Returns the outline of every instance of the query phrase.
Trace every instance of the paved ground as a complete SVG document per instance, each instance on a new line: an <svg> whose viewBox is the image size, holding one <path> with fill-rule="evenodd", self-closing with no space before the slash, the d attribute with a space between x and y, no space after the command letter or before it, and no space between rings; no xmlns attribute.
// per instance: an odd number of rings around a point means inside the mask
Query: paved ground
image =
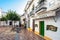
<svg viewBox="0 0 60 40"><path fill-rule="evenodd" d="M9 31L12 29L8 27L0 27L0 40L14 40L16 32L15 34L15 32L14 32Z"/></svg>
<svg viewBox="0 0 60 40"><path fill-rule="evenodd" d="M44 40L44 39L30 31L24 29L22 30L21 30L19 34L20 34L20 40Z"/></svg>
<svg viewBox="0 0 60 40"><path fill-rule="evenodd" d="M21 29L20 32L20 33L13 32L9 31L12 29L10 28L2 28L1 26L0 31L0 40L18 40L16 39L23 40L44 40L44 39L37 35L32 32L25 29Z"/></svg>

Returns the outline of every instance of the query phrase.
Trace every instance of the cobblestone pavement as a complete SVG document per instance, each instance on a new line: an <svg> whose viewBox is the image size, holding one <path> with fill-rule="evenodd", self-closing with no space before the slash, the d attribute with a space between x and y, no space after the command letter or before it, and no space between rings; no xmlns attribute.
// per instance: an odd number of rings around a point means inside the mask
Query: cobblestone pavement
<svg viewBox="0 0 60 40"><path fill-rule="evenodd" d="M12 29L7 27L8 28L5 28L1 27L0 30L0 40L15 40L15 39L17 36L15 35L18 35L19 38L17 39L22 40L44 40L44 39L37 35L32 32L25 29L21 29L20 31L21 32L16 34L16 32L11 32L10 30Z"/></svg>
<svg viewBox="0 0 60 40"><path fill-rule="evenodd" d="M22 29L19 34L20 38L20 40L46 40L41 37L32 32L25 29Z"/></svg>
<svg viewBox="0 0 60 40"><path fill-rule="evenodd" d="M8 27L0 27L0 40L14 40L15 34L15 32L11 32L10 30L12 29Z"/></svg>

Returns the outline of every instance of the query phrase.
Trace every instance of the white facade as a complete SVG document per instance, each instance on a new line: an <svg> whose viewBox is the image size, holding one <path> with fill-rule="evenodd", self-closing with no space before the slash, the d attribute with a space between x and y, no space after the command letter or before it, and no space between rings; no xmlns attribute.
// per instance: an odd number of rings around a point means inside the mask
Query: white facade
<svg viewBox="0 0 60 40"><path fill-rule="evenodd" d="M33 6L35 1L34 0L30 0L27 2L26 9L25 7L26 13L25 11L26 15L24 16L26 16L27 28L30 27L32 27L32 23L31 23L33 19L33 17L31 20L30 16L30 12L31 12L33 7L31 6ZM30 4L32 5L29 5ZM31 25L30 26L30 24L31 24Z"/></svg>
<svg viewBox="0 0 60 40"><path fill-rule="evenodd" d="M33 29L33 18L30 18L30 28Z"/></svg>
<svg viewBox="0 0 60 40"><path fill-rule="evenodd" d="M24 24L23 18L24 20L25 16L21 16L21 24Z"/></svg>
<svg viewBox="0 0 60 40"><path fill-rule="evenodd" d="M56 8L60 7L60 0L47 0L47 11L56 9Z"/></svg>
<svg viewBox="0 0 60 40"><path fill-rule="evenodd" d="M39 32L39 28L40 30L39 25L39 21L44 21L45 29L44 28L45 32L45 36L46 36L52 39L53 40L60 40L60 21L59 23L60 19L60 13L56 13L59 15L55 17L56 21L55 23L55 19L54 21L53 17L46 18L40 19L35 21L35 24L38 24L38 27L35 27L35 31ZM47 25L53 25L57 27L57 31L56 32L49 30L45 30L47 29Z"/></svg>
<svg viewBox="0 0 60 40"><path fill-rule="evenodd" d="M60 22L59 22L60 18L59 18L57 23L54 22L54 20L52 18L50 18L50 21L46 19L45 21L45 24L46 24L45 27L46 28L46 25L53 25L56 26L58 29L57 29L57 32L50 31L45 29L45 36L47 36L50 37L52 40L60 40L60 36L59 35L60 35L60 27L59 27L60 25L59 24L60 24ZM59 16L60 17L60 16ZM49 22L48 21L49 21ZM48 22L48 23L47 23Z"/></svg>
<svg viewBox="0 0 60 40"><path fill-rule="evenodd" d="M31 4L29 8L27 10L27 14L30 14L30 12L34 4L34 11L35 15L32 17L33 16L29 16L29 19L28 18L27 16L27 20L29 20L30 20L30 27L33 31L33 18L35 20L35 24L39 25L37 26L39 27L35 27L35 31L37 32L41 32L39 31L40 29L39 22L42 21L44 21L44 36L46 36L51 39L54 40L60 40L60 26L59 28L60 24L60 21L59 23L60 19L60 12L56 13L56 9L60 7L60 0L47 0L45 1L45 5L44 6L42 5L41 7L46 7L47 9L43 11L43 9L40 10L42 11L37 11L39 12L35 13L36 9L36 5L37 7L38 5L39 0L34 0ZM52 25L56 27L57 27L57 31L56 32L49 30L47 30L47 25ZM40 8L39 6L38 10ZM58 10L60 10L59 8ZM56 16L56 14L57 14L57 15Z"/></svg>
<svg viewBox="0 0 60 40"><path fill-rule="evenodd" d="M10 22L12 21L0 21L0 26L10 26ZM19 21L15 21L15 23L13 20L11 25L18 25L19 27Z"/></svg>
<svg viewBox="0 0 60 40"><path fill-rule="evenodd" d="M22 16L21 14L21 25L23 25L24 27L25 23L27 23L27 14L25 12ZM27 25L26 24L26 26L27 26Z"/></svg>
<svg viewBox="0 0 60 40"><path fill-rule="evenodd" d="M9 26L10 22L10 20L6 21L8 22L4 21L0 21L0 26ZM7 15L6 12L4 12L1 8L0 11L0 17L1 19L3 15L3 17ZM19 25L19 21L16 21L15 24L13 20L12 23L12 25Z"/></svg>
<svg viewBox="0 0 60 40"><path fill-rule="evenodd" d="M55 19L53 17L48 17L50 14L49 14L50 12L48 12L46 13L47 16L45 16L45 13L43 13L41 14L41 13L39 13L40 15L38 15L36 16L36 19L38 19L38 20L35 20L35 24L38 24L38 27L35 27L35 31L39 32L39 30L40 28L39 28L39 23L40 21L44 21L44 26L45 26L44 31L45 31L45 36L46 36L52 39L52 40L60 40L60 36L59 35L60 35L60 27L59 26L60 26L60 22L59 21L60 20L60 12L59 13L55 13L58 14L58 16L54 15L54 12L51 12L51 16L55 16ZM55 1L51 0L49 1L49 0L47 0L47 11L54 10L54 9L57 9L58 7L60 7L60 1L55 0ZM51 31L51 30L46 30L47 25L54 25L55 27L57 27L57 32ZM48 17L48 18L44 18L44 17ZM41 19L38 19L38 18L41 18ZM50 3L52 3L51 5ZM57 5L55 6L55 5ZM55 21L57 21L55 22ZM44 15L43 15L44 14ZM52 14L53 14L53 15Z"/></svg>
<svg viewBox="0 0 60 40"><path fill-rule="evenodd" d="M4 16L8 15L5 13L7 12L2 11L1 15Z"/></svg>
<svg viewBox="0 0 60 40"><path fill-rule="evenodd" d="M1 8L0 11L0 19L2 16L6 16L6 12L4 12Z"/></svg>

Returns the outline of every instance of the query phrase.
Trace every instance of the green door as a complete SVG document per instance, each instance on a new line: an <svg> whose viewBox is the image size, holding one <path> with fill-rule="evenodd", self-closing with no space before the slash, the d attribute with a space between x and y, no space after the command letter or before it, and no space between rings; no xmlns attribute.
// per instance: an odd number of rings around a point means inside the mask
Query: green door
<svg viewBox="0 0 60 40"><path fill-rule="evenodd" d="M39 29L40 32L40 35L43 36L44 36L44 21L40 21L39 24L40 29L39 27L40 31Z"/></svg>

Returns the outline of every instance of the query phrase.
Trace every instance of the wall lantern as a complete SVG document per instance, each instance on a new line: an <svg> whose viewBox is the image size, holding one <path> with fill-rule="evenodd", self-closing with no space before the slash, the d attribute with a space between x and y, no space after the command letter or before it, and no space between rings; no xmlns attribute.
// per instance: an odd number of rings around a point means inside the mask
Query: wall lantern
<svg viewBox="0 0 60 40"><path fill-rule="evenodd" d="M35 24L35 27L38 27L38 24Z"/></svg>
<svg viewBox="0 0 60 40"><path fill-rule="evenodd" d="M55 14L57 15L52 17L55 22L57 22L58 18L58 13Z"/></svg>
<svg viewBox="0 0 60 40"><path fill-rule="evenodd" d="M56 16L54 16L53 19L56 23L57 21L58 20Z"/></svg>
<svg viewBox="0 0 60 40"><path fill-rule="evenodd" d="M53 17L54 21L57 22L58 18L58 17L60 14L60 7L55 10L56 12L56 16Z"/></svg>

